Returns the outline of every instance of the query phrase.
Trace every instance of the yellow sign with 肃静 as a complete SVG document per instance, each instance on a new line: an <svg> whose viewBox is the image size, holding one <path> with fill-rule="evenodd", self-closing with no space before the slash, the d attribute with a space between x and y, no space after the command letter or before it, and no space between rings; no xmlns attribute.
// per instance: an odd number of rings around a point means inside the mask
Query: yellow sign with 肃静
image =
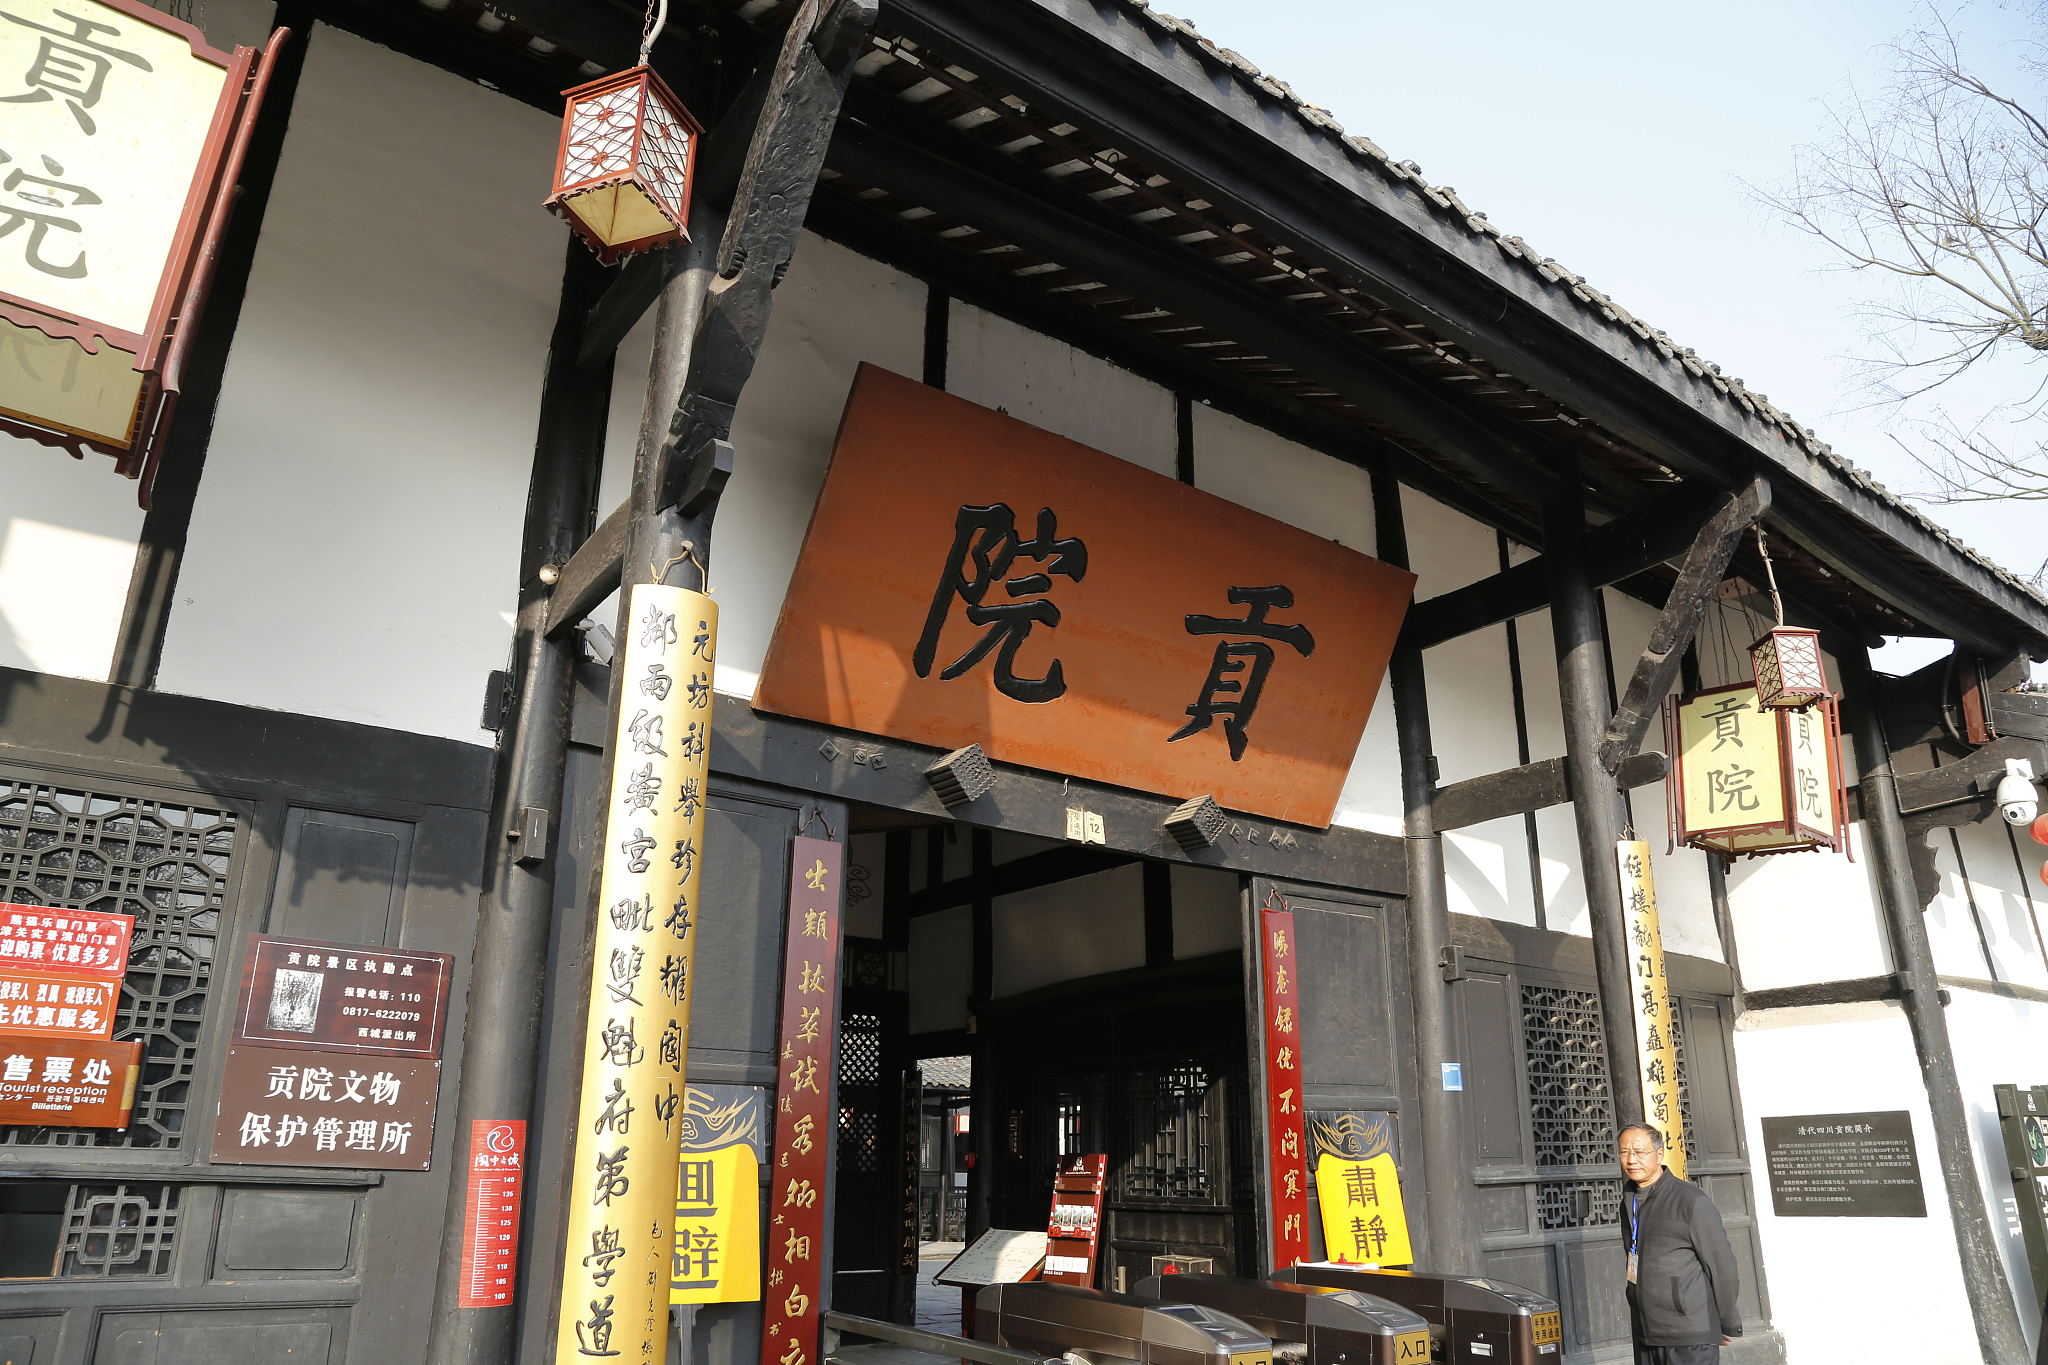
<svg viewBox="0 0 2048 1365"><path fill-rule="evenodd" d="M1325 1153L1317 1161L1316 1176L1327 1258L1334 1261L1385 1266L1409 1265L1414 1261L1397 1170L1392 1155L1384 1153L1364 1160L1352 1160Z"/></svg>

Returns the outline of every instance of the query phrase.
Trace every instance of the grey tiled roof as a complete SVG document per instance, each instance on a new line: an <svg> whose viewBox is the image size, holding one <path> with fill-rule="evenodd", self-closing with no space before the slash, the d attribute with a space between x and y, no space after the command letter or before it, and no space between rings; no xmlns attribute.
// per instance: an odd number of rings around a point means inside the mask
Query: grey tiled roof
<svg viewBox="0 0 2048 1365"><path fill-rule="evenodd" d="M1365 136L1346 135L1342 125L1324 109L1302 98L1284 81L1262 72L1246 58L1203 37L1190 23L1151 7L1147 0L1113 0L1156 31L1167 34L1211 64L1226 69L1237 83L1282 103L1307 129L1343 147L1355 163L1388 179L1411 184L1442 220L1458 225L1473 238L1490 242L1504 262L1540 280L1547 289L1570 298L1582 312L1651 346L1716 392L1722 401L1775 427L1792 445L1867 490L1953 551L2047 608L2048 595L1969 547L1920 509L1897 496L1760 393L1634 314L1576 273L1490 222L1485 215L1468 207L1450 187L1429 185L1415 161L1397 160Z"/></svg>
<svg viewBox="0 0 2048 1365"><path fill-rule="evenodd" d="M966 1090L970 1087L972 1059L968 1055L926 1059L918 1063L924 1087Z"/></svg>

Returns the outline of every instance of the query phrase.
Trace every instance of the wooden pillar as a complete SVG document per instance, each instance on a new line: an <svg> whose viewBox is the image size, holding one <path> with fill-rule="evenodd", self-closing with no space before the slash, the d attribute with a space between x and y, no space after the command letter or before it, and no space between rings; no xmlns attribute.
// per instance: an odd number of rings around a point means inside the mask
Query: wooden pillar
<svg viewBox="0 0 2048 1365"><path fill-rule="evenodd" d="M876 14L876 0L804 0L791 19L762 90L763 100L729 210L701 192L690 209L690 245L678 250L658 303L656 340L624 528L618 641L606 733L614 738L601 788L612 795L595 814L593 844L602 859L586 910L591 944L599 946L605 925L632 931L631 900L598 915L614 881L631 897L665 848L632 824L643 790L619 782L628 718L649 693L671 710L687 683L705 728L687 736L677 713L662 735L638 739L643 754L658 740L692 768L663 760L680 777L700 770L707 749L717 612L707 597L713 519L736 456L729 442L736 409L765 339L775 288L790 265L852 70ZM668 1127L676 1099L667 1099L660 1133L642 1111L628 1143L625 1121L597 1103L597 1086L610 1075L648 1109L626 1070L656 1056L680 1073L687 1050L690 994L677 988L667 1027L657 1041L607 1024L600 1048L595 1023L630 1013L626 1003L600 1002L603 962L594 946L576 1051L555 1060L564 1081L582 1093L563 1186L566 1232L555 1252L560 1299L546 1333L559 1360L612 1352L643 1365L663 1365L668 1349L666 1276L681 1126ZM656 620L683 658L701 660L705 676L678 672L655 693L645 674L624 665ZM675 841L676 884L687 900L701 888L703 860L721 856L701 838L702 804L688 801L689 838ZM652 914L674 941L652 939L688 972L692 926L720 908L681 900ZM636 1219L616 1236L628 1249L615 1285L595 1207L614 1198ZM663 602L686 594L705 624L678 618ZM788 1361L807 1365L820 1343L811 1336ZM642 622L634 619L636 589L656 604ZM645 994L631 998L633 1010L649 1010ZM814 1250L829 1271L829 1248ZM646 828L660 819L649 806Z"/></svg>
<svg viewBox="0 0 2048 1365"><path fill-rule="evenodd" d="M1963 1101L1934 962L1910 863L1888 741L1885 737L1874 675L1865 650L1853 642L1838 654L1857 759L1867 848L1878 872L1877 881L1895 969L1929 1101L1934 1139L1953 1222L1964 1282L1983 1359L1991 1365L2027 1365L2023 1333L1972 1156L1968 1112Z"/></svg>
<svg viewBox="0 0 2048 1365"><path fill-rule="evenodd" d="M489 821L460 1080L454 1115L456 1173L450 1184L428 1358L435 1365L492 1365L510 1358L518 1316L518 1285L502 1304L463 1303L467 1178L473 1125L478 1121L528 1123L533 1104L553 907L577 636L548 636L548 588L541 570L562 563L590 531L590 512L600 468L610 388L610 365L594 372L577 367L585 318L608 279L581 244L571 240L546 373L522 545L511 715L502 733ZM537 812L537 826L529 828L523 812Z"/></svg>
<svg viewBox="0 0 2048 1365"><path fill-rule="evenodd" d="M1389 670L1402 781L1407 878L1408 964L1415 1020L1421 1140L1405 1150L1426 1194L1427 1270L1457 1273L1479 1273L1476 1213L1463 1129L1462 1093L1443 1089L1443 1066L1458 1061L1450 987L1443 974L1449 940L1447 887L1441 835L1434 828L1432 806L1436 777L1422 651L1412 646L1397 646ZM1373 483L1377 558L1400 567L1410 567L1399 482L1389 471L1374 470Z"/></svg>
<svg viewBox="0 0 2048 1365"><path fill-rule="evenodd" d="M1612 714L1612 688L1605 662L1598 598L1586 570L1584 497L1576 475L1567 471L1561 490L1550 495L1543 510L1543 559L1547 579L1576 833L1588 906L1616 1127L1643 1121L1627 951L1616 850L1625 822L1619 787L1600 761L1599 750Z"/></svg>

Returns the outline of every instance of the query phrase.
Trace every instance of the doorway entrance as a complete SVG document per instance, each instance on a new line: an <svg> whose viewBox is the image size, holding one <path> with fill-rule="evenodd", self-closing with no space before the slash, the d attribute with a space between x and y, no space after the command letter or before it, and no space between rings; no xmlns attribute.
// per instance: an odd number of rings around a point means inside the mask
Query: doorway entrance
<svg viewBox="0 0 2048 1365"><path fill-rule="evenodd" d="M1135 1284L1161 1255L1201 1256L1225 1274L1255 1261L1254 1160L1242 940L1243 880L1235 873L1156 862L1102 848L948 824L909 824L890 812L854 810L848 875L847 964L840 1023L840 1152L834 1201L833 1305L843 1311L957 1330L960 1291L931 1284L935 1269L987 1228L1037 1229L1046 1225L1055 1167L1063 1155L1100 1152L1109 1157L1096 1285L1109 1289Z"/></svg>

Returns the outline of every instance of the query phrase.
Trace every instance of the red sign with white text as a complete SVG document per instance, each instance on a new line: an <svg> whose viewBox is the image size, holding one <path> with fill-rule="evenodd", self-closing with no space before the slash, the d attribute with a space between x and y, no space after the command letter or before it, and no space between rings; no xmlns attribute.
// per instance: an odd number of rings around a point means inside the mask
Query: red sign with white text
<svg viewBox="0 0 2048 1365"><path fill-rule="evenodd" d="M43 1037L110 1040L121 986L119 978L38 971L0 962L0 1031Z"/></svg>
<svg viewBox="0 0 2048 1365"><path fill-rule="evenodd" d="M473 1120L470 1140L462 1279L459 1294L461 1308L506 1306L513 1301L519 1225L523 1188L526 1123L518 1120Z"/></svg>
<svg viewBox="0 0 2048 1365"><path fill-rule="evenodd" d="M0 969L19 967L122 978L127 968L134 921L130 916L9 903L0 903Z"/></svg>
<svg viewBox="0 0 2048 1365"><path fill-rule="evenodd" d="M1306 1164L1304 1155L1297 950L1292 912L1281 902L1261 908L1260 956L1262 964L1267 1103L1273 1264L1278 1270L1311 1260Z"/></svg>
<svg viewBox="0 0 2048 1365"><path fill-rule="evenodd" d="M844 845L801 836L793 839L791 888L787 923L774 1142L768 1192L770 1218L761 1365L816 1365L819 1343L828 1141L834 1119L829 1106L837 1015L837 986Z"/></svg>

